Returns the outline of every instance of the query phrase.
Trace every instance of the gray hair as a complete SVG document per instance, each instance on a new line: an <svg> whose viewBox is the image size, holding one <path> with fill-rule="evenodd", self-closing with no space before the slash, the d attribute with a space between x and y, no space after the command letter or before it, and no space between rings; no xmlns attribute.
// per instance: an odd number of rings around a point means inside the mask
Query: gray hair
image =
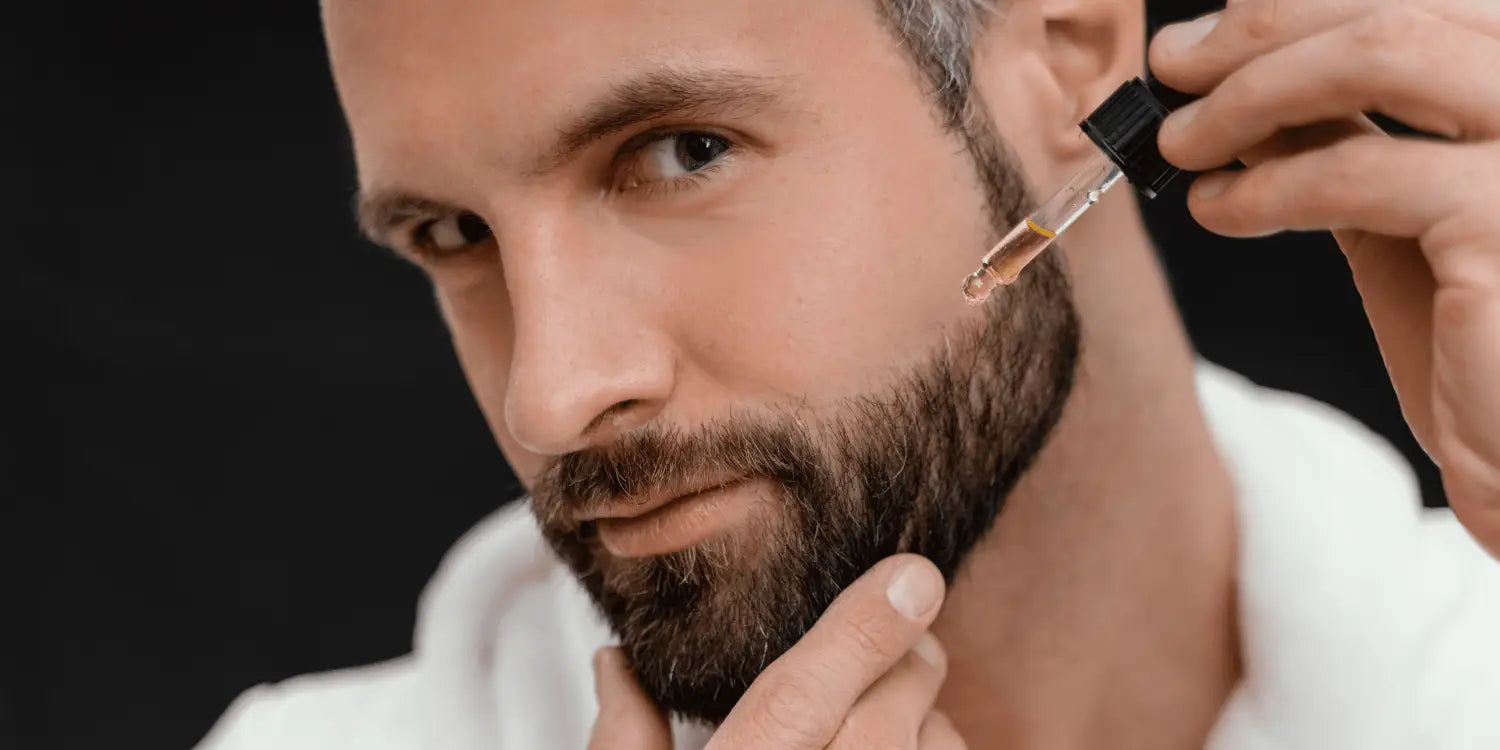
<svg viewBox="0 0 1500 750"><path fill-rule="evenodd" d="M932 92L946 126L962 130L968 117L972 90L971 67L973 43L996 5L996 0L876 0L878 11L903 48L913 59Z"/></svg>

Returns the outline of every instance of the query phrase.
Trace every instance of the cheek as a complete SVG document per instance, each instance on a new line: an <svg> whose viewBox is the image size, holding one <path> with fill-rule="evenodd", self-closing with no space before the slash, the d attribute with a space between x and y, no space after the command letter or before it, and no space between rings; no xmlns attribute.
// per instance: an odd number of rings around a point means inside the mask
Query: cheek
<svg viewBox="0 0 1500 750"><path fill-rule="evenodd" d="M446 323L463 372L493 435L518 477L529 487L529 479L543 468L545 459L524 449L512 438L505 424L505 405L514 340L513 319L503 276L493 268L468 270L460 276L436 274L434 278L439 306Z"/></svg>
<svg viewBox="0 0 1500 750"><path fill-rule="evenodd" d="M849 136L821 153L830 167L789 171L740 205L744 217L716 230L724 243L714 249L712 273L719 283L700 286L686 335L701 367L736 392L765 389L797 401L823 401L866 392L889 381L893 372L924 358L942 341L942 331L976 312L963 301L960 283L983 253L990 230L968 160L951 141L933 133L929 114L917 109L928 130L888 142L860 142Z"/></svg>

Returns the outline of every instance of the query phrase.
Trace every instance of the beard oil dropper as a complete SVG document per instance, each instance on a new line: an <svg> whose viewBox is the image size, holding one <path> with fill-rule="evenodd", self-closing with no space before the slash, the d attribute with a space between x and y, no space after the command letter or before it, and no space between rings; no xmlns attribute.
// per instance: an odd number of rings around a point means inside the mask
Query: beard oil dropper
<svg viewBox="0 0 1500 750"><path fill-rule="evenodd" d="M996 287L1013 283L1027 265L1051 245L1055 238L1102 198L1103 194L1123 177L1148 199L1153 198L1181 171L1164 160L1157 147L1158 130L1169 111L1161 99L1168 98L1179 104L1185 101L1180 94L1135 78L1122 85L1079 125L1099 150L1078 174L1003 237L983 258L978 269L963 280L963 294L972 305L984 302ZM1153 87L1163 94L1159 98Z"/></svg>

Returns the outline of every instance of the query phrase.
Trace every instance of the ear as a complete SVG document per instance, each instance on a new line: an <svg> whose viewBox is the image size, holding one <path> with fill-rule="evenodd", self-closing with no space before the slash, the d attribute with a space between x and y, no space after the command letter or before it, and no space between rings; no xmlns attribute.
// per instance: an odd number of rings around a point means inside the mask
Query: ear
<svg viewBox="0 0 1500 750"><path fill-rule="evenodd" d="M1080 134L1078 123L1124 81L1141 74L1145 67L1145 10L1140 0L1029 0L1035 3L1042 23L1043 44L1039 50L1044 65L1051 74L1051 83L1057 87L1055 101L1059 106L1054 118L1044 124L1050 136L1043 140L1055 150L1055 158L1066 162L1083 158L1090 146Z"/></svg>

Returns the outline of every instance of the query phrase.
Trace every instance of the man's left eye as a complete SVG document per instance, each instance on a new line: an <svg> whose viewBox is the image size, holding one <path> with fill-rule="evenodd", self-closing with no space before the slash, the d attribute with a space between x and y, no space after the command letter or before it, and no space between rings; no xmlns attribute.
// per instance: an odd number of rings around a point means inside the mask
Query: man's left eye
<svg viewBox="0 0 1500 750"><path fill-rule="evenodd" d="M702 132L680 132L659 137L647 143L638 153L626 184L626 188L648 183L670 181L699 171L718 159L732 147L731 143L721 136Z"/></svg>

